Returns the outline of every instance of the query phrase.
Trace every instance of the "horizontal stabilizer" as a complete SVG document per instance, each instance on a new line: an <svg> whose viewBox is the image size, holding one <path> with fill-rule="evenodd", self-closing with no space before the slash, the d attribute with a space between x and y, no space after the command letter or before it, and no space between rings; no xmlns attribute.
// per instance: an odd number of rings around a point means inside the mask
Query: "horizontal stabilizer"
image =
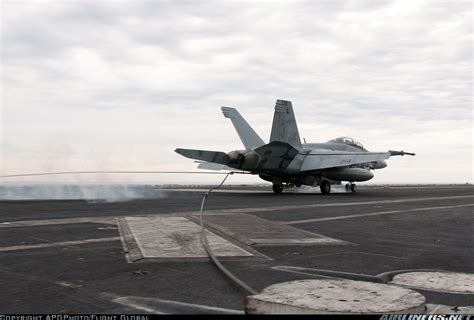
<svg viewBox="0 0 474 320"><path fill-rule="evenodd" d="M198 150L190 149L186 149L176 148L175 152L185 157L198 160L202 160L202 161L215 163L227 165L229 162L229 157L226 153L222 152L214 151Z"/></svg>
<svg viewBox="0 0 474 320"><path fill-rule="evenodd" d="M225 107L220 107L225 117L231 119L232 123L240 138L246 150L250 150L257 147L261 146L265 144L260 137L246 121L235 108Z"/></svg>
<svg viewBox="0 0 474 320"><path fill-rule="evenodd" d="M270 142L277 141L287 143L296 148L301 148L302 146L296 121L295 116L293 110L291 101L277 100L275 107L274 115L270 139Z"/></svg>

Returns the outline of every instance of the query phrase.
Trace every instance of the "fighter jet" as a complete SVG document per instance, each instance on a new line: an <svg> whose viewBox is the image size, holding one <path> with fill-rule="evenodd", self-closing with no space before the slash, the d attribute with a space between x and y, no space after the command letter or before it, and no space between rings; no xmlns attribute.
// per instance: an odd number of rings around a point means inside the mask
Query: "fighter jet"
<svg viewBox="0 0 474 320"><path fill-rule="evenodd" d="M348 192L356 192L357 188L355 182L368 181L374 177L372 170L381 169L387 166L386 160L392 156L416 155L405 151L370 152L364 148L361 143L350 137L339 137L323 143L302 143L300 137L291 101L277 100L275 107L273 121L269 143L265 143L235 108L225 107L221 108L225 117L231 120L246 150L235 150L227 153L218 151L187 149L178 148L174 151L185 157L197 160L201 163L197 168L215 170L239 170L258 175L261 179L273 183L273 191L278 194L282 192L284 188L305 186L319 186L323 194L329 194L332 186L347 181L345 187Z"/></svg>

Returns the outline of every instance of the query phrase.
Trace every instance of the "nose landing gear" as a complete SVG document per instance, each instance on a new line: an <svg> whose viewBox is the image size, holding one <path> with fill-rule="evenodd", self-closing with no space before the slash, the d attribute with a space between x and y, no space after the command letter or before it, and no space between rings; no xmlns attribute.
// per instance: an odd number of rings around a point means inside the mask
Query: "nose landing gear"
<svg viewBox="0 0 474 320"><path fill-rule="evenodd" d="M347 191L356 192L357 190L357 185L355 183L351 182L352 183L347 183L345 187Z"/></svg>

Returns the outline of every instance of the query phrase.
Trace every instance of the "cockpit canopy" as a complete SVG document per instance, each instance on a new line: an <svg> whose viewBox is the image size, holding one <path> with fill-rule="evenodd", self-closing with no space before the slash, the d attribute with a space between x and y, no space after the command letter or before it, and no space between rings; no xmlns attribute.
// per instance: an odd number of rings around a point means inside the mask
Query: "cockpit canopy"
<svg viewBox="0 0 474 320"><path fill-rule="evenodd" d="M362 144L356 140L352 138L348 137L338 137L327 142L330 143L341 143L354 146L359 148L363 150L365 150Z"/></svg>

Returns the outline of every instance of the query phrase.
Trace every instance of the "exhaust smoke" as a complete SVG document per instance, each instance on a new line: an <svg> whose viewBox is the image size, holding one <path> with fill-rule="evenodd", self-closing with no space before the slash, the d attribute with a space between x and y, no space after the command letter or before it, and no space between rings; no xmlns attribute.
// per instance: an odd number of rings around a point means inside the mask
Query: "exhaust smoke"
<svg viewBox="0 0 474 320"><path fill-rule="evenodd" d="M156 199L166 197L166 193L151 185L129 185L125 184L117 185L108 185L104 184L96 185L80 185L76 184L54 185L50 184L26 185L0 185L0 201L11 200L84 200L92 202L114 202L127 201L139 199Z"/></svg>

